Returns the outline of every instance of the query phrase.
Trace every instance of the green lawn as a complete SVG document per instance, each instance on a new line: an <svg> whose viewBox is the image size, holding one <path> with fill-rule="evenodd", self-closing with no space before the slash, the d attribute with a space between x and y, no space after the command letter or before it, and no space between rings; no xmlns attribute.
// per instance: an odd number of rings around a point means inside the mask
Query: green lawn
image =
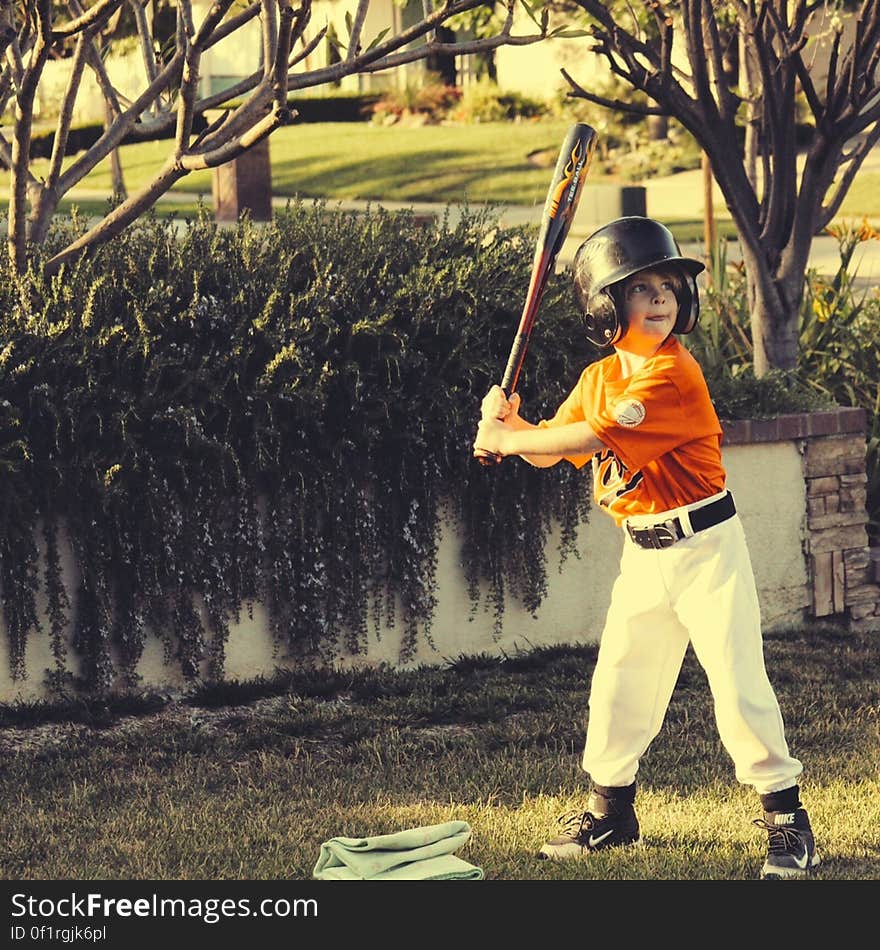
<svg viewBox="0 0 880 950"><path fill-rule="evenodd" d="M854 218L859 220L863 217L876 220L880 215L880 172L866 171L856 176L842 204L838 218Z"/></svg>
<svg viewBox="0 0 880 950"><path fill-rule="evenodd" d="M544 204L550 170L528 160L531 152L556 150L570 124L567 119L467 125L384 128L367 123L306 124L279 129L270 139L274 194L285 197L401 201L406 202ZM126 188L132 193L148 182L164 161L172 144L167 140L122 147L121 152ZM855 181L837 217L880 220L880 172L863 171ZM103 163L80 184L81 194L72 201L89 214L101 212L105 205L87 192L109 193L111 186L109 161ZM211 205L212 170L188 174L172 189L180 194L198 194ZM716 208L720 230L734 235L726 208ZM686 210L674 220L691 225L695 235L702 235L702 222L689 217ZM196 202L187 201L177 206L176 214L192 215ZM591 182L609 181L596 167L591 172ZM48 163L35 162L34 173L44 176ZM0 196L6 193L7 175L0 171ZM162 201L160 211L171 201ZM61 207L69 208L71 199Z"/></svg>
<svg viewBox="0 0 880 950"><path fill-rule="evenodd" d="M335 199L381 199L406 201L543 203L550 170L529 163L527 155L534 150L558 149L570 122L489 123L485 125L388 129L364 123L333 123L284 127L273 134L270 141L274 191L277 195ZM147 182L167 155L171 142L159 141L126 146L121 149L126 186L131 192ZM212 171L194 172L174 186L176 191L211 194ZM90 175L82 187L110 191L111 184L109 162L105 162ZM34 167L37 174L43 173L43 162Z"/></svg>

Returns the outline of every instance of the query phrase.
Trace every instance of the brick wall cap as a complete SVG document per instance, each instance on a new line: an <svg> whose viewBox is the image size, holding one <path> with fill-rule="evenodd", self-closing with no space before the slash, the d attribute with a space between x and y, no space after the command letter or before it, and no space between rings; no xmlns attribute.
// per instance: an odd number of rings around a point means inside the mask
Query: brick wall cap
<svg viewBox="0 0 880 950"><path fill-rule="evenodd" d="M768 419L721 420L724 441L728 444L747 444L753 442L785 441L816 436L862 433L866 431L867 411L861 407L839 407L835 409L806 413L781 414Z"/></svg>

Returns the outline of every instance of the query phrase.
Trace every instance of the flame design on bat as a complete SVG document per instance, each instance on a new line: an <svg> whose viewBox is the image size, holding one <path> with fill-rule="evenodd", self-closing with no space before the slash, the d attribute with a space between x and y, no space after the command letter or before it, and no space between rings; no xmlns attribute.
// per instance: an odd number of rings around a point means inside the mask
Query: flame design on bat
<svg viewBox="0 0 880 950"><path fill-rule="evenodd" d="M557 186L551 197L548 213L550 218L556 217L565 190L571 185L572 189L567 206L570 210L573 206L573 199L577 190L585 177L589 164L588 157L592 156L592 151L595 147L595 138L591 138L587 149L581 140L577 141L572 151L564 173L564 177ZM589 147L590 156L587 155Z"/></svg>

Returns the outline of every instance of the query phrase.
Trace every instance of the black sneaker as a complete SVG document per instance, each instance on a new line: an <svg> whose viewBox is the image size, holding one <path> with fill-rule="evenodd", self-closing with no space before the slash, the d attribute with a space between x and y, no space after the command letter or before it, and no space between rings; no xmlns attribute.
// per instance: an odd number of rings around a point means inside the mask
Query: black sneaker
<svg viewBox="0 0 880 950"><path fill-rule="evenodd" d="M612 847L636 844L640 838L639 824L633 807L629 805L617 812L599 817L589 811L568 813L560 817L559 821L563 829L560 835L549 840L538 852L538 858L562 860L583 857L592 852Z"/></svg>
<svg viewBox="0 0 880 950"><path fill-rule="evenodd" d="M809 871L819 865L820 859L815 847L814 838L806 809L800 808L793 812L765 812L764 819L755 819L754 824L765 829L769 834L768 854L760 873L760 879L779 879L805 877Z"/></svg>

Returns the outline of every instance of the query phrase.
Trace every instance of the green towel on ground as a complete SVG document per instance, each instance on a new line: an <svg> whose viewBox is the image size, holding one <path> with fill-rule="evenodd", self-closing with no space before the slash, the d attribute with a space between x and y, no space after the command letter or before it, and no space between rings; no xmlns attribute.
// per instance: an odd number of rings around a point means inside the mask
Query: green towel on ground
<svg viewBox="0 0 880 950"><path fill-rule="evenodd" d="M471 832L469 824L463 821L451 821L445 823L406 830L392 834L364 838L334 837L322 844L319 857L313 872L314 878L328 880L478 880L484 877L482 869L463 860L453 853L469 839Z"/></svg>

